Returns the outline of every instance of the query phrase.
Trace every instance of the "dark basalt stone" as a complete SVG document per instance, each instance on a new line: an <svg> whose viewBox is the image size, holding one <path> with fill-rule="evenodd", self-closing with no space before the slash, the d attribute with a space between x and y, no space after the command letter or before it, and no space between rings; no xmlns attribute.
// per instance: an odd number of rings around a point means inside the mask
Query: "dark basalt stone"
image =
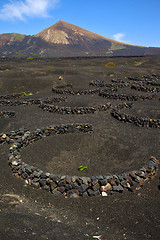
<svg viewBox="0 0 160 240"><path fill-rule="evenodd" d="M113 191L120 192L120 193L124 191L124 189L120 184L117 186L113 186Z"/></svg>
<svg viewBox="0 0 160 240"><path fill-rule="evenodd" d="M58 184L59 187L65 187L66 183L66 182L62 180L63 181L59 181Z"/></svg>
<svg viewBox="0 0 160 240"><path fill-rule="evenodd" d="M57 184L55 182L51 182L53 183L50 183L51 192L55 189L57 188Z"/></svg>
<svg viewBox="0 0 160 240"><path fill-rule="evenodd" d="M61 187L57 187L57 190L62 193L66 192L65 191L65 187L63 186Z"/></svg>
<svg viewBox="0 0 160 240"><path fill-rule="evenodd" d="M80 193L84 193L89 187L88 185L84 184L81 185L77 187L79 188L77 188Z"/></svg>
<svg viewBox="0 0 160 240"><path fill-rule="evenodd" d="M107 180L105 179L101 179L103 180L99 180L100 186L105 186L107 184Z"/></svg>
<svg viewBox="0 0 160 240"><path fill-rule="evenodd" d="M39 182L41 187L45 185L46 185L46 179L42 178L39 180Z"/></svg>
<svg viewBox="0 0 160 240"><path fill-rule="evenodd" d="M73 190L69 190L67 193L67 196L70 197L74 197L75 198L79 197L79 194L78 190L75 189L71 189Z"/></svg>
<svg viewBox="0 0 160 240"><path fill-rule="evenodd" d="M25 167L25 172L26 170L27 174L31 174L34 170L35 168L32 166L28 165Z"/></svg>

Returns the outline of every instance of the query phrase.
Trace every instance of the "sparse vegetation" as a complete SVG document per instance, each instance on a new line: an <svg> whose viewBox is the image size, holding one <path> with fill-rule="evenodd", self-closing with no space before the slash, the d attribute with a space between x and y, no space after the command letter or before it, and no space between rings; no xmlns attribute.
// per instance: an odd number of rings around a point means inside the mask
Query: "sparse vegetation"
<svg viewBox="0 0 160 240"><path fill-rule="evenodd" d="M28 46L30 44L31 38L27 41Z"/></svg>
<svg viewBox="0 0 160 240"><path fill-rule="evenodd" d="M34 57L32 56L28 57L27 56L27 60L34 60Z"/></svg>
<svg viewBox="0 0 160 240"><path fill-rule="evenodd" d="M81 171L85 171L86 170L88 166L87 165L85 166L82 165L78 167L78 170Z"/></svg>
<svg viewBox="0 0 160 240"><path fill-rule="evenodd" d="M10 33L10 35L11 35L15 38L20 41L24 41L22 40L24 39L26 35L15 33Z"/></svg>
<svg viewBox="0 0 160 240"><path fill-rule="evenodd" d="M19 50L19 53L17 54L22 55L22 50Z"/></svg>
<svg viewBox="0 0 160 240"><path fill-rule="evenodd" d="M115 67L117 65L113 62L107 62L109 63L105 64L105 67Z"/></svg>
<svg viewBox="0 0 160 240"><path fill-rule="evenodd" d="M22 93L21 97L26 97L32 95L32 93L28 93L28 95L26 92L22 92Z"/></svg>

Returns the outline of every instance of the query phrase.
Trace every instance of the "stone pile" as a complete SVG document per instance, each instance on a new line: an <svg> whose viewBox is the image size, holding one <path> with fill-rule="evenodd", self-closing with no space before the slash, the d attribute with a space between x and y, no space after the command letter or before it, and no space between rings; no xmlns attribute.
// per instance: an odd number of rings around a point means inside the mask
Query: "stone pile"
<svg viewBox="0 0 160 240"><path fill-rule="evenodd" d="M129 84L129 83L121 79L112 79L111 82L114 83L121 84L119 83L124 84Z"/></svg>
<svg viewBox="0 0 160 240"><path fill-rule="evenodd" d="M0 106L7 106L7 105L11 106L26 105L40 104L41 102L41 101L37 99L38 100L27 99L25 100L14 100L16 101L8 100L1 100L0 102Z"/></svg>
<svg viewBox="0 0 160 240"><path fill-rule="evenodd" d="M26 128L20 128L20 129L12 131L11 131L8 133L1 133L0 136L0 143L8 143L8 144L12 143L16 141L16 139L20 138L28 131L30 131Z"/></svg>
<svg viewBox="0 0 160 240"><path fill-rule="evenodd" d="M160 88L156 87L148 86L146 86L138 82L138 84L136 81L135 83L131 85L131 89L134 89L135 90L147 92L156 93L160 92Z"/></svg>
<svg viewBox="0 0 160 240"><path fill-rule="evenodd" d="M59 102L57 103L62 102L67 102L67 97L55 97L51 98L47 98L43 100L41 100L41 103L50 104L55 103Z"/></svg>
<svg viewBox="0 0 160 240"><path fill-rule="evenodd" d="M39 105L43 103L51 103L49 104L56 102L65 102L67 101L66 98L62 97L55 97L51 98L41 99L36 99L16 100L13 101L9 99L8 100L4 99L5 100L0 100L0 106L5 106L9 105L10 106L25 105Z"/></svg>
<svg viewBox="0 0 160 240"><path fill-rule="evenodd" d="M160 86L160 76L156 75L151 75L153 76L142 76L141 78L139 77L130 77L127 79L134 81L144 83L150 85L156 86Z"/></svg>
<svg viewBox="0 0 160 240"><path fill-rule="evenodd" d="M113 110L118 111L116 110L121 110L125 108L127 108L131 109L133 104L134 103L127 102L129 103L124 102L124 103L114 106Z"/></svg>
<svg viewBox="0 0 160 240"><path fill-rule="evenodd" d="M0 118L14 118L15 116L15 112L11 111L0 111Z"/></svg>
<svg viewBox="0 0 160 240"><path fill-rule="evenodd" d="M93 80L95 81L92 81L88 84L91 86L104 87L105 85L106 84L102 81L98 80Z"/></svg>
<svg viewBox="0 0 160 240"><path fill-rule="evenodd" d="M0 99L6 99L17 98L21 97L22 93L16 93L18 94L5 95L0 95Z"/></svg>
<svg viewBox="0 0 160 240"><path fill-rule="evenodd" d="M91 196L95 196L100 195L105 196L110 195L116 193L121 193L127 189L128 190L132 191L140 189L144 184L150 181L153 176L157 173L158 169L159 162L155 157L151 157L149 163L143 167L136 171L131 171L121 174L114 175L110 176L103 175L99 176L84 177L74 176L66 176L59 174L53 174L45 172L34 166L24 163L21 159L21 154L22 149L30 144L35 141L44 137L54 134L79 133L85 133L93 131L92 126L87 124L71 124L67 125L61 124L62 125L52 126L45 128L38 129L33 132L31 132L26 129L22 128L18 130L5 134L4 133L0 134L0 143L4 143L7 142L12 144L9 149L8 162L15 176L25 180L25 183L32 186L36 188L40 188L48 191L54 194L61 194L69 196L67 197Z"/></svg>
<svg viewBox="0 0 160 240"><path fill-rule="evenodd" d="M160 86L160 79L159 81L153 80L148 80L146 83L146 84L154 86Z"/></svg>
<svg viewBox="0 0 160 240"><path fill-rule="evenodd" d="M66 114L89 114L96 113L98 111L106 111L111 108L111 104L109 103L105 104L107 105L101 105L97 107L62 107L51 105L41 104L39 107L44 111L53 112L51 113Z"/></svg>
<svg viewBox="0 0 160 240"><path fill-rule="evenodd" d="M106 90L108 89L104 90L99 92L99 96L106 97L104 98L119 100L126 101L130 101L145 100L152 100L153 97L156 97L154 96L146 96L140 95L142 96L138 95L129 95L125 94L111 93Z"/></svg>
<svg viewBox="0 0 160 240"><path fill-rule="evenodd" d="M112 110L111 112L111 116L112 116L118 120L126 123L132 123L136 125L136 126L143 127L160 128L160 120L157 119L157 120L149 118L141 118L134 116L119 112L115 110Z"/></svg>
<svg viewBox="0 0 160 240"><path fill-rule="evenodd" d="M67 89L61 90L63 89L57 89L54 87L53 86L52 91L54 94L59 94L74 95L85 95L90 94L90 95L99 93L99 89L89 90L71 90Z"/></svg>
<svg viewBox="0 0 160 240"><path fill-rule="evenodd" d="M147 77L145 76L140 77L142 78L138 77L128 77L128 80L135 81L145 82Z"/></svg>
<svg viewBox="0 0 160 240"><path fill-rule="evenodd" d="M105 91L109 92L107 93L117 92L118 91L118 87L114 86L109 85L111 86L107 85L109 86L105 88Z"/></svg>
<svg viewBox="0 0 160 240"><path fill-rule="evenodd" d="M88 84L92 86L103 87L115 89L116 92L118 88L124 88L129 86L129 83L119 79L114 79L110 81L113 83L107 84L102 81L97 80L93 81L92 81Z"/></svg>

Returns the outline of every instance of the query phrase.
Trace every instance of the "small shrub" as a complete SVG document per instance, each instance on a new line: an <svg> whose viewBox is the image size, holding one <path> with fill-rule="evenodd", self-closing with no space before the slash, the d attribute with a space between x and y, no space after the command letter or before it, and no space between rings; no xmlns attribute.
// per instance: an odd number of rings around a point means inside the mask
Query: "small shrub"
<svg viewBox="0 0 160 240"><path fill-rule="evenodd" d="M82 166L82 165L78 167L78 170L81 171L85 171L87 168L87 164L86 166Z"/></svg>
<svg viewBox="0 0 160 240"><path fill-rule="evenodd" d="M109 63L105 64L105 67L115 67L117 65L113 62L107 62Z"/></svg>
<svg viewBox="0 0 160 240"><path fill-rule="evenodd" d="M34 57L32 56L28 57L27 56L27 60L34 60Z"/></svg>

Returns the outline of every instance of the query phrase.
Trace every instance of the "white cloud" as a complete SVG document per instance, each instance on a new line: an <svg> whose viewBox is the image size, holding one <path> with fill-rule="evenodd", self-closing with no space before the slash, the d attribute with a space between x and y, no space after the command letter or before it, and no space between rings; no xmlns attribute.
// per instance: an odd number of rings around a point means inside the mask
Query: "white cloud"
<svg viewBox="0 0 160 240"><path fill-rule="evenodd" d="M51 9L55 8L56 4L61 0L20 0L16 1L10 0L10 3L6 4L5 3L0 11L0 19L6 20L6 21L10 20L14 20L16 19L25 21L27 19L25 18L43 17L47 17L49 16L48 11Z"/></svg>
<svg viewBox="0 0 160 240"><path fill-rule="evenodd" d="M122 33L118 33L114 35L113 36L116 41L123 41L123 37L126 35Z"/></svg>

